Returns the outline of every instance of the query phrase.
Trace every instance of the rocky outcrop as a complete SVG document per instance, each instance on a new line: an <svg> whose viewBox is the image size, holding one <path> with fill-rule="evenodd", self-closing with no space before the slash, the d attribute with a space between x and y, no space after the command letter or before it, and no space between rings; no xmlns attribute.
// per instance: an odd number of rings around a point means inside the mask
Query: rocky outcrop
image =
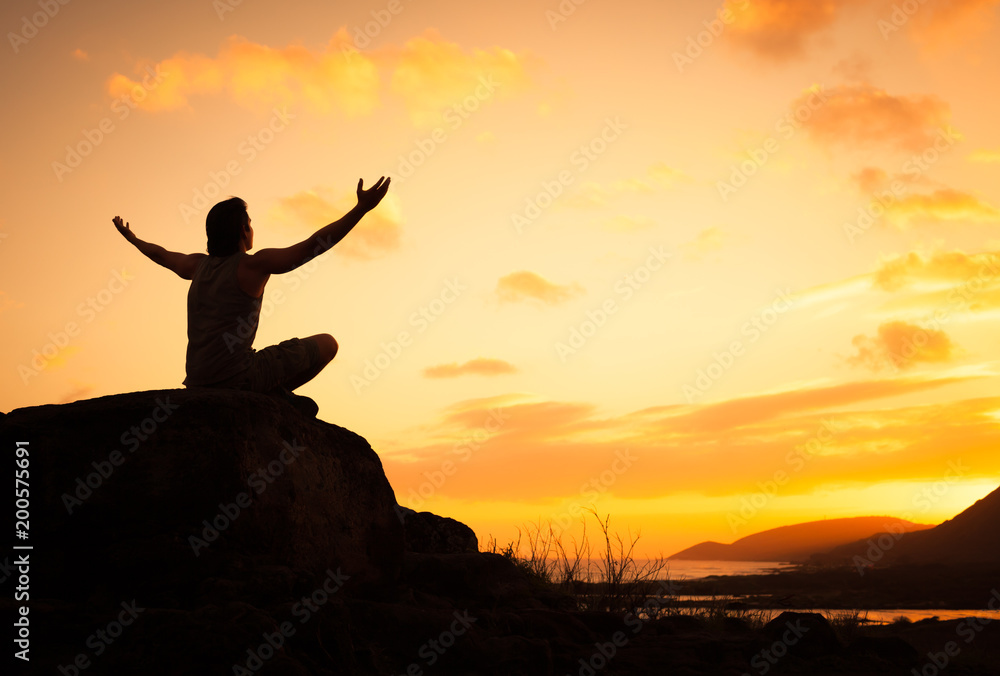
<svg viewBox="0 0 1000 676"><path fill-rule="evenodd" d="M3 417L4 436L29 441L32 483L32 542L47 555L39 557L40 577L60 584L54 596L84 596L101 587L127 594L158 584L166 595L202 582L207 571L220 571L253 559L317 575L340 568L355 583L395 582L402 568L403 528L395 512L396 502L377 455L362 437L335 425L302 416L288 404L265 395L222 390L194 389L138 392L56 405L17 409Z"/></svg>
<svg viewBox="0 0 1000 676"><path fill-rule="evenodd" d="M396 510L404 524L406 551L433 554L443 554L479 552L478 540L471 528L453 519L439 516L429 512L418 512L405 507L400 507Z"/></svg>

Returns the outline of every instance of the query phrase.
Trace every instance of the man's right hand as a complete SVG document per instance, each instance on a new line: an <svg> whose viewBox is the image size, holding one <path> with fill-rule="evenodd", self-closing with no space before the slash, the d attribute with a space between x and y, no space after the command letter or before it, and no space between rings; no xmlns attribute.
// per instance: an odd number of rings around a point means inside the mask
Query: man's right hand
<svg viewBox="0 0 1000 676"><path fill-rule="evenodd" d="M359 179L357 190L358 205L366 212L370 211L378 205L387 192L391 179L387 179L383 175L373 187L367 190L363 190L363 179Z"/></svg>

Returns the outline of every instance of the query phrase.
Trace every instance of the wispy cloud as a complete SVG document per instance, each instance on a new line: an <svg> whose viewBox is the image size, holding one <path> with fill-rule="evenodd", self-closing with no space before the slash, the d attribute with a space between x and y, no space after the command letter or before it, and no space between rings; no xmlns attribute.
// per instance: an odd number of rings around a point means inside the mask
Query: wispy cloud
<svg viewBox="0 0 1000 676"><path fill-rule="evenodd" d="M440 495L458 499L490 501L528 500L557 502L569 495L578 495L582 485L605 470L624 448L636 459L631 469L617 478L612 490L616 497L638 499L694 492L704 496L741 495L756 481L772 480L776 471L785 471L792 479L782 487L782 495L808 494L820 487L840 484L939 479L948 461L958 457L974 468L976 476L993 477L1000 471L1000 457L993 451L1000 440L1000 424L994 414L1000 407L1000 396L927 405L894 407L888 404L894 397L932 392L972 377L929 378L914 377L871 380L746 397L704 405L665 405L609 417L589 403L494 398L461 403L425 429L410 447L382 458L388 475L402 493L418 485L445 460L470 456L440 490ZM502 409L505 423L472 450L461 441L472 438L494 411ZM819 444L817 432L834 430Z"/></svg>
<svg viewBox="0 0 1000 676"><path fill-rule="evenodd" d="M519 271L507 275L498 280L495 292L500 301L510 303L529 301L536 301L549 306L561 304L584 292L583 287L576 283L561 285L549 281L534 272L526 271Z"/></svg>
<svg viewBox="0 0 1000 676"><path fill-rule="evenodd" d="M860 334L851 339L856 352L847 358L849 365L865 367L875 372L886 370L904 370L921 363L940 363L950 361L954 356L956 348L944 330L922 327L902 321L891 321L880 325L875 336Z"/></svg>
<svg viewBox="0 0 1000 676"><path fill-rule="evenodd" d="M401 226L402 218L398 200L394 195L388 194L376 209L368 213L363 221L332 249L335 254L356 260L369 260L381 257L399 248L401 241ZM335 198L332 191L322 188L317 188L281 198L270 214L273 218L312 233L321 227L341 217L357 203L356 193L348 193Z"/></svg>
<svg viewBox="0 0 1000 676"><path fill-rule="evenodd" d="M825 104L815 107L802 124L815 141L827 147L843 146L852 149L880 148L894 151L921 152L933 146L949 128L950 108L946 102L933 95L894 95L867 83L824 88ZM811 94L805 94L792 104L792 109L808 104Z"/></svg>
<svg viewBox="0 0 1000 676"><path fill-rule="evenodd" d="M801 56L809 39L815 35L828 29L846 7L859 5L858 0L826 0L819 2L812 0L726 0L724 7L730 11L735 20L726 30L725 37L740 46L762 57L774 60L785 60Z"/></svg>
<svg viewBox="0 0 1000 676"><path fill-rule="evenodd" d="M711 253L722 249L729 238L729 234L725 231L718 227L711 227L701 230L693 240L682 244L686 257L692 260L701 260L707 255Z"/></svg>
<svg viewBox="0 0 1000 676"><path fill-rule="evenodd" d="M563 206L583 208L605 207L615 200L627 195L651 194L691 180L687 175L662 163L656 163L648 168L644 175L620 179L607 184L592 182L583 183L578 189L567 194L559 203Z"/></svg>
<svg viewBox="0 0 1000 676"><path fill-rule="evenodd" d="M517 369L514 365L501 359L485 358L477 358L461 364L456 363L442 364L424 369L423 374L426 378L452 378L464 375L477 375L492 376L516 373Z"/></svg>

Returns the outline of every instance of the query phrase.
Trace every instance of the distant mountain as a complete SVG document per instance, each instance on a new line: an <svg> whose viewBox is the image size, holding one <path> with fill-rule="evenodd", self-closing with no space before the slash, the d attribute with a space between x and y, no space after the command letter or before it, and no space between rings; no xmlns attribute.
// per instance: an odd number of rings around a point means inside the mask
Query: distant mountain
<svg viewBox="0 0 1000 676"><path fill-rule="evenodd" d="M748 561L802 562L808 561L812 555L830 550L886 531L908 533L934 527L891 517L880 517L872 516L823 520L781 527L760 532L740 539L730 544L704 542L674 554L667 558L681 560Z"/></svg>
<svg viewBox="0 0 1000 676"><path fill-rule="evenodd" d="M1000 487L953 518L931 529L903 534L893 533L891 528L880 536L868 537L836 548L813 559L818 563L846 563L878 565L896 564L959 563L1000 563Z"/></svg>

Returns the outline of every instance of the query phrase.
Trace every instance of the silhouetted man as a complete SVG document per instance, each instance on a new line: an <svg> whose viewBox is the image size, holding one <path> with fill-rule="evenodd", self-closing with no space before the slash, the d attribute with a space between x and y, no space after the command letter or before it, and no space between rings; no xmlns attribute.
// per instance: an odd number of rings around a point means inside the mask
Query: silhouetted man
<svg viewBox="0 0 1000 676"><path fill-rule="evenodd" d="M297 244L284 248L263 249L253 254L246 253L253 247L253 230L245 201L234 197L215 205L206 217L207 253L183 254L169 251L158 245L141 241L118 215L112 220L119 232L145 256L191 282L188 294L188 338L185 386L241 389L271 394L287 399L301 411L315 417L318 408L314 401L290 392L316 376L336 355L338 344L330 334L318 334L304 338L293 338L256 352L252 347L256 332L264 289L270 275L290 272L334 246L370 211L375 208L386 194L391 179L382 178L367 191L359 178L357 190L357 205L340 219L329 224Z"/></svg>

